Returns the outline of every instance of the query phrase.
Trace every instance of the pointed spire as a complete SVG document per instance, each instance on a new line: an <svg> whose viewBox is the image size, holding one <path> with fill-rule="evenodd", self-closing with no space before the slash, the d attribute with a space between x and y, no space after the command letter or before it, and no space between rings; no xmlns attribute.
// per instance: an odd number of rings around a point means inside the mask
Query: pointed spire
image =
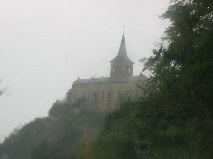
<svg viewBox="0 0 213 159"><path fill-rule="evenodd" d="M125 40L124 32L123 30L123 34L119 50L117 55L113 60L109 61L113 63L121 61L125 61L129 63L134 64L128 57L127 54Z"/></svg>
<svg viewBox="0 0 213 159"><path fill-rule="evenodd" d="M127 56L126 48L125 41L124 32L123 30L123 34L121 42L120 47L118 54L118 55Z"/></svg>

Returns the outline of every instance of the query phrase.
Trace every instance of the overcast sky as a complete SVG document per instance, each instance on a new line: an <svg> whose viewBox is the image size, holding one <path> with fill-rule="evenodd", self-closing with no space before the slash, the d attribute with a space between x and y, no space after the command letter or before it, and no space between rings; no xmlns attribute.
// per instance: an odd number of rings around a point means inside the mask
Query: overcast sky
<svg viewBox="0 0 213 159"><path fill-rule="evenodd" d="M134 75L138 75L143 66L137 61L141 58L150 56L155 42L159 42L164 30L168 26L168 22L160 20L159 16L165 11L169 4L169 0L0 0L0 76L3 80L0 86L9 86L5 95L0 97L0 140L9 135L15 128L23 125L38 117L42 117L47 116L49 110L56 99L62 99L65 95L68 89L72 88L72 82L79 78L85 78L109 76L110 65L109 61L117 55L123 31L123 25L125 28L125 35L128 55L131 60L135 62L134 71Z"/></svg>

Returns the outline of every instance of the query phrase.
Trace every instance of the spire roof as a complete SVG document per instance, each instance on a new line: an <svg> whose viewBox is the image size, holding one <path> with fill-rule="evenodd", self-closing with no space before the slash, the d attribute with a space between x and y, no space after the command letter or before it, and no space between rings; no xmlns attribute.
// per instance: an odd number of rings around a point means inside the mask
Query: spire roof
<svg viewBox="0 0 213 159"><path fill-rule="evenodd" d="M125 40L124 31L123 34L120 46L118 53L118 55L112 60L109 62L126 62L134 64L134 62L133 62L128 58L126 48Z"/></svg>
<svg viewBox="0 0 213 159"><path fill-rule="evenodd" d="M125 56L127 56L126 47L125 42L124 31L123 33L122 40L121 41L120 48L118 54Z"/></svg>

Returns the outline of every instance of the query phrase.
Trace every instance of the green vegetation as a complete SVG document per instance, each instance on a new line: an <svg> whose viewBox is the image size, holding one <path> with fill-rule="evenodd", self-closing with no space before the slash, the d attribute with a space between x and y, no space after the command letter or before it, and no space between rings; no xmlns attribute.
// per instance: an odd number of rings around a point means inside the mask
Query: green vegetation
<svg viewBox="0 0 213 159"><path fill-rule="evenodd" d="M34 121L26 125L19 130L14 131L14 133L9 136L0 147L0 158L2 159L6 158L13 159L28 159L26 158L35 159L67 159L74 158L81 155L82 145L82 139L85 128L89 130L89 139L92 140L98 131L101 127L105 114L100 112L94 112L82 109L78 110L71 105L70 100L61 101L57 100L53 105L49 112L49 117L37 119ZM69 100L69 97L65 98Z"/></svg>
<svg viewBox="0 0 213 159"><path fill-rule="evenodd" d="M153 51L153 56L146 60L144 70L149 69L153 74L149 81L149 86L146 91L146 96L136 103L130 103L122 106L120 110L109 115L106 121L105 126L101 133L91 148L91 154L94 159L114 158L119 159L141 158L166 159L190 158L197 159L210 159L213 155L213 104L212 100L213 94L213 47L212 43L213 39L213 5L212 1L204 0L180 0L174 2L162 16L164 18L170 20L171 24L167 29L164 39L168 45L167 47L160 45L159 49Z"/></svg>

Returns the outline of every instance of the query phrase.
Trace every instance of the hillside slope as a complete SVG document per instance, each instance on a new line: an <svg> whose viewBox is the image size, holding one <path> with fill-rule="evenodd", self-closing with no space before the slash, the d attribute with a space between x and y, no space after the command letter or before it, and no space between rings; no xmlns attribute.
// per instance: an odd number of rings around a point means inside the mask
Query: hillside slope
<svg viewBox="0 0 213 159"><path fill-rule="evenodd" d="M61 101L57 100L53 105L49 112L49 116L45 118L40 118L33 121L27 124L22 128L13 132L0 146L0 159L51 159L57 159L62 158L67 159L73 158L79 153L82 148L82 138L84 130L87 129L89 130L89 137L90 141L101 127L105 114L106 113L94 112L88 110L84 110L78 107L81 103L78 103L73 107L70 102L68 97L66 97L66 100Z"/></svg>

